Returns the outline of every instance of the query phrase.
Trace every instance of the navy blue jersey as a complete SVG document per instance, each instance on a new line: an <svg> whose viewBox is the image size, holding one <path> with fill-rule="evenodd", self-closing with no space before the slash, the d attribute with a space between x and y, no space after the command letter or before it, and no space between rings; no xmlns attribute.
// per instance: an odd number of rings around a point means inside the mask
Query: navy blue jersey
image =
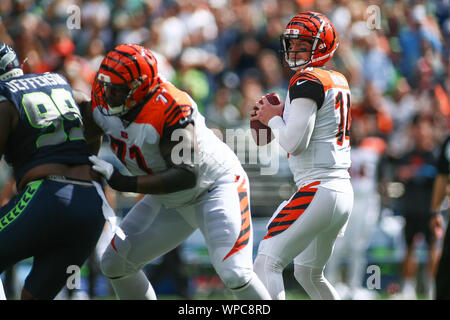
<svg viewBox="0 0 450 320"><path fill-rule="evenodd" d="M37 165L48 163L73 164L89 164L88 158L89 154L84 137L80 110L73 97L71 88L64 77L55 73L45 73L43 74L29 74L10 79L4 82L0 80L0 101L7 99L15 105L19 115L19 123L9 137L5 152L5 159L13 167L15 179L18 183L26 172Z"/></svg>

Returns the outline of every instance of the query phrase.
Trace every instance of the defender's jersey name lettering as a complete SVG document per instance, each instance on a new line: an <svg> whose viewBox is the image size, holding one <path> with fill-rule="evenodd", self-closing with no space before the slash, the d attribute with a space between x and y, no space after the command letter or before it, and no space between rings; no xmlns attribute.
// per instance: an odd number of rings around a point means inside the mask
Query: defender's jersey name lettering
<svg viewBox="0 0 450 320"><path fill-rule="evenodd" d="M65 80L57 74L45 74L34 77L31 77L19 79L13 79L6 83L11 92L15 93L21 90L38 89L36 88L44 87L52 85L63 85L67 84Z"/></svg>

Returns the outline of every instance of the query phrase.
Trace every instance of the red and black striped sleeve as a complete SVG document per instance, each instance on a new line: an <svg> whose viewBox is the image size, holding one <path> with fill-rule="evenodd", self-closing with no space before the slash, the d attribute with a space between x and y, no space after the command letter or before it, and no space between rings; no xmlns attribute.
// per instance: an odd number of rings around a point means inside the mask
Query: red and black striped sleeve
<svg viewBox="0 0 450 320"><path fill-rule="evenodd" d="M178 104L175 99L170 105L164 112L164 116L165 120L163 131L163 135L170 136L174 130L185 127L189 124L194 123L193 117L192 116L193 110L192 106L185 104Z"/></svg>

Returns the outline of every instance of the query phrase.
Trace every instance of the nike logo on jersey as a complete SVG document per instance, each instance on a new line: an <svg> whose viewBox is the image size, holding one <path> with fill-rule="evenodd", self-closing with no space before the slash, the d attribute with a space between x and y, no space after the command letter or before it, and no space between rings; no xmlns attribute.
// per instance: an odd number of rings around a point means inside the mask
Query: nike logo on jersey
<svg viewBox="0 0 450 320"><path fill-rule="evenodd" d="M121 137L125 139L128 139L128 135L127 132L123 131L121 131Z"/></svg>
<svg viewBox="0 0 450 320"><path fill-rule="evenodd" d="M305 82L309 80L302 80L304 81L299 82L301 81L297 81L296 84L296 85L300 85Z"/></svg>

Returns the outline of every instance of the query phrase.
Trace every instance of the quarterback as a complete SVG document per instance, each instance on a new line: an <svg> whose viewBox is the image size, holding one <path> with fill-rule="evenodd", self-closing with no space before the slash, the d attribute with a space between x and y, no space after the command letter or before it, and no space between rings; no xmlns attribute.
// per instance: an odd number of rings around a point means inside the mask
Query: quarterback
<svg viewBox="0 0 450 320"><path fill-rule="evenodd" d="M322 14L314 12L303 12L292 18L281 36L281 52L286 63L295 73L291 78L286 99L277 105L270 104L265 96L251 108L251 120L258 120L271 128L277 141L288 154L288 160L298 191L288 200L280 204L267 226L267 233L260 244L254 266L256 272L267 288L273 299L285 299L282 271L293 259L295 277L312 299L339 299L337 292L323 275L324 268L331 254L337 236L343 233L353 206L353 193L348 170L350 166L350 90L344 75L322 67L331 58L338 47L337 33L331 22Z"/></svg>

